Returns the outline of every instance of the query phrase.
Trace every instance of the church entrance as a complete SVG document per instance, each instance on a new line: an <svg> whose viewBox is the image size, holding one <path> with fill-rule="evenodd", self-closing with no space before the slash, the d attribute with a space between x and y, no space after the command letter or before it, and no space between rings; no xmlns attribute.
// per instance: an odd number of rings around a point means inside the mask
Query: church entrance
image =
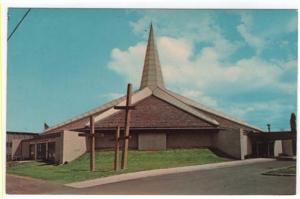
<svg viewBox="0 0 300 199"><path fill-rule="evenodd" d="M53 163L55 162L55 142L49 142L48 145L48 162Z"/></svg>
<svg viewBox="0 0 300 199"><path fill-rule="evenodd" d="M274 141L257 141L252 144L252 150L255 156L255 157L272 158L274 157Z"/></svg>
<svg viewBox="0 0 300 199"><path fill-rule="evenodd" d="M29 147L29 159L34 160L35 158L35 144L30 144Z"/></svg>
<svg viewBox="0 0 300 199"><path fill-rule="evenodd" d="M255 157L272 158L277 155L274 154L275 146L275 141L278 140L284 141L285 140L292 140L296 141L296 133L292 133L289 131L280 131L278 132L273 132L253 133L254 132L248 133L248 135L252 141L252 156Z"/></svg>
<svg viewBox="0 0 300 199"><path fill-rule="evenodd" d="M46 143L41 143L37 144L37 159L40 160L46 160Z"/></svg>

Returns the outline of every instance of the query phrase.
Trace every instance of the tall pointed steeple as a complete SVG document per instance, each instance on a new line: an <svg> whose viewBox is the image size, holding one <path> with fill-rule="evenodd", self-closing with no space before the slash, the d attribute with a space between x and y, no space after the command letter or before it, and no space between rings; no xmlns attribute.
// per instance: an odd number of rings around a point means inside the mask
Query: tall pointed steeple
<svg viewBox="0 0 300 199"><path fill-rule="evenodd" d="M152 24L151 22L148 41L145 58L140 88L141 89L148 87L151 89L158 87L164 88L164 84L159 57L155 42Z"/></svg>

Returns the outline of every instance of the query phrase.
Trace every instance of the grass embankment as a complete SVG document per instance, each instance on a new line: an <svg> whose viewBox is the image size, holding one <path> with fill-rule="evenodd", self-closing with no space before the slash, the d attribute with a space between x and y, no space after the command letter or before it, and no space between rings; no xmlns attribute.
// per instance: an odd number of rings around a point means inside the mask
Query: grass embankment
<svg viewBox="0 0 300 199"><path fill-rule="evenodd" d="M129 151L128 169L116 172L113 169L113 163L114 151L104 151L96 153L96 166L97 170L94 172L89 172L89 154L86 154L79 158L65 165L51 165L41 162L29 162L21 164L11 168L7 168L7 173L12 174L26 176L61 183L67 183L102 177L125 173L147 170L194 165L213 163L225 161L226 159L217 156L208 149L183 149L179 150L153 151Z"/></svg>
<svg viewBox="0 0 300 199"><path fill-rule="evenodd" d="M267 175L280 176L295 176L296 174L296 166L291 166L287 167L276 169L263 173L263 175Z"/></svg>

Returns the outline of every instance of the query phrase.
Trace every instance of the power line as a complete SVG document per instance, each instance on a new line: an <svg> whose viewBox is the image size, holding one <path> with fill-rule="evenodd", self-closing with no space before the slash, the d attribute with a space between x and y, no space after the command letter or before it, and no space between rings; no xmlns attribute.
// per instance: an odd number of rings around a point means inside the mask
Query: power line
<svg viewBox="0 0 300 199"><path fill-rule="evenodd" d="M25 14L23 16L16 26L10 34L7 40L8 42L9 40L12 36L23 21L30 11L31 9L30 7Z"/></svg>

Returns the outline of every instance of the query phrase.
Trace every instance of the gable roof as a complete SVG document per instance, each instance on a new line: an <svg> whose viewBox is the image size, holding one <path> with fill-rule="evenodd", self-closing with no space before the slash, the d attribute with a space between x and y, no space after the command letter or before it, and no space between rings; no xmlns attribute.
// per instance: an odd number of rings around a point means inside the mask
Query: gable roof
<svg viewBox="0 0 300 199"><path fill-rule="evenodd" d="M114 109L114 106L120 106L125 105L126 99L127 98L124 96L117 99L107 103L97 108L83 114L77 117L75 117L67 121L50 128L45 129L43 133L54 133L63 130L81 129L89 126L89 118L91 115L95 115L95 121L96 123L107 118L116 113L122 111ZM185 104L168 94L163 90L158 87L153 90L147 87L143 88L145 89L135 91L132 96L132 103L134 104L139 102L152 95L172 105L181 111L186 112L195 117L205 122L214 126L218 126L219 123L214 119L200 112Z"/></svg>
<svg viewBox="0 0 300 199"><path fill-rule="evenodd" d="M193 115L159 98L154 95L152 95L134 104L136 109L131 112L130 128L149 128L153 129L164 128L215 128L218 126L212 124ZM119 111L110 116L103 119L95 123L95 128L114 128L117 126L124 127L125 119L125 111Z"/></svg>
<svg viewBox="0 0 300 199"><path fill-rule="evenodd" d="M253 130L262 131L262 130L245 122L233 118L213 109L207 107L199 103L178 94L166 89L164 85L158 53L155 42L152 24L151 23L145 59L140 89L134 92L132 96L132 103L138 103L152 95L158 99L178 109L176 112L184 111L198 120L213 126L220 126L232 128L243 128L245 127ZM111 101L99 107L52 127L45 129L43 133L51 133L63 130L68 130L84 128L89 126L89 117L93 115L95 118L95 122L100 125L103 121L107 121L107 118L111 118L122 110L113 109L115 105L125 105L126 96L121 97Z"/></svg>
<svg viewBox="0 0 300 199"><path fill-rule="evenodd" d="M84 113L80 115L74 117L64 122L58 124L49 128L44 130L43 133L54 132L73 128L73 129L88 125L89 119L90 116L95 115L93 116L98 116L102 114L100 113L104 113L108 110L109 110L115 106L125 102L126 98L126 96L125 95L113 100L108 102L98 107ZM133 96L135 96L137 94L145 92L145 90L149 90L149 88L144 88L146 89L138 90L133 92Z"/></svg>
<svg viewBox="0 0 300 199"><path fill-rule="evenodd" d="M204 114L189 106L185 104L181 101L177 99L171 95L168 94L165 90L158 87L153 91L153 95L175 106L178 108L183 110L197 117L214 125L219 125L219 123L214 119Z"/></svg>
<svg viewBox="0 0 300 199"><path fill-rule="evenodd" d="M251 129L254 129L259 131L263 131L263 130L255 126L249 124L245 122L232 117L225 114L221 112L208 107L195 101L178 94L172 91L165 89L164 89L165 91L174 97L178 99L184 103L191 106L191 107L195 108L200 111L207 115L210 115L210 117L214 118L218 121L221 120L225 121L222 123L226 122L226 120L233 122L240 125L241 126L247 127Z"/></svg>
<svg viewBox="0 0 300 199"><path fill-rule="evenodd" d="M132 95L131 103L134 104L152 95L152 91L147 87L143 88L145 89L140 90ZM119 109L114 109L114 106L103 112L95 117L95 122L97 122L114 114L114 113L121 112L121 110ZM117 104L115 105L118 106L124 106L126 105L126 101L124 98L124 100ZM85 125L89 126L89 122Z"/></svg>

